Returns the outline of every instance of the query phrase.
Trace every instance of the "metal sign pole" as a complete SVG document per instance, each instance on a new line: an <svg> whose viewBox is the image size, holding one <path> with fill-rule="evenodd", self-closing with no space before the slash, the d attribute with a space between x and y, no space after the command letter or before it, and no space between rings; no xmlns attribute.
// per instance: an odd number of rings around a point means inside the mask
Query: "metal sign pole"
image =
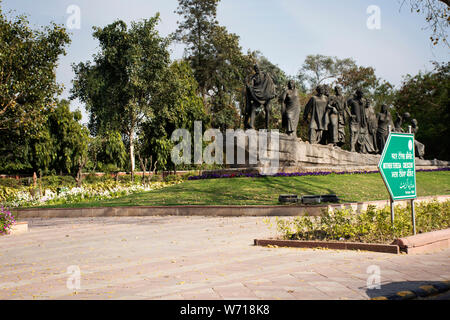
<svg viewBox="0 0 450 320"><path fill-rule="evenodd" d="M416 231L415 214L415 200L413 199L412 198L411 203L412 217L413 233L415 235L416 235Z"/></svg>
<svg viewBox="0 0 450 320"><path fill-rule="evenodd" d="M395 210L394 203L394 199L393 201L391 197L391 216L392 230L394 230L394 208Z"/></svg>
<svg viewBox="0 0 450 320"><path fill-rule="evenodd" d="M416 231L415 216L415 203L414 199L411 199L411 209L412 221L413 231L413 235L416 235ZM410 126L407 128L409 129L409 133L412 134L412 127ZM415 138L413 134L414 140ZM415 155L414 156L415 158Z"/></svg>

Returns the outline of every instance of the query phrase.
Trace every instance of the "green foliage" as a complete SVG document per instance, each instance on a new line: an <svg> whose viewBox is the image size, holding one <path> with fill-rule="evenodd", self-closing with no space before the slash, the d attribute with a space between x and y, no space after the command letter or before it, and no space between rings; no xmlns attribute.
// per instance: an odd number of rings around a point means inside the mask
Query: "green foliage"
<svg viewBox="0 0 450 320"><path fill-rule="evenodd" d="M356 64L354 60L349 58L345 59L340 59L336 57L331 57L318 54L316 55L308 55L298 73L297 77L300 83L306 85L305 81L309 86L310 91L313 91L318 85L331 80L335 80L351 69L356 68Z"/></svg>
<svg viewBox="0 0 450 320"><path fill-rule="evenodd" d="M61 87L55 81L55 74L58 58L61 54L65 54L65 46L71 42L64 27L54 24L38 30L31 30L26 16L20 15L10 20L0 9L0 130L8 130L27 129L35 126L45 121L45 111L50 110L55 106L55 95L61 92Z"/></svg>
<svg viewBox="0 0 450 320"><path fill-rule="evenodd" d="M55 153L47 126L47 116L57 105L56 95L60 93L62 89L56 82L55 72L59 55L65 54L65 47L70 41L65 29L61 26L55 24L36 30L31 29L26 16L22 15L10 19L0 10L0 142L0 172L18 172L29 171L38 167L44 169L50 166L55 157Z"/></svg>
<svg viewBox="0 0 450 320"><path fill-rule="evenodd" d="M355 61L351 58L340 59L340 58L321 55L308 55L305 60L304 63L297 76L298 81L305 87L305 84L309 84L309 91L313 93L317 85L327 83L332 86L339 85L343 90L344 95L350 98L358 88L362 89L368 99L374 102L376 107L380 108L382 104L391 105L395 98L395 94L394 87L388 82L377 77L373 67L368 67L358 66Z"/></svg>
<svg viewBox="0 0 450 320"><path fill-rule="evenodd" d="M93 171L97 169L102 172L112 172L119 171L125 164L127 156L126 148L121 135L119 131L108 131L103 134L99 135L92 139L92 142L90 146L90 151Z"/></svg>
<svg viewBox="0 0 450 320"><path fill-rule="evenodd" d="M210 96L209 101L209 108L211 112L211 118L212 126L219 129L224 132L228 129L232 129L240 127L240 121L239 110L242 110L245 105L244 96L244 87L245 79L252 69L253 59L250 55L243 55L241 47L239 43L239 36L228 32L224 26L215 26L210 38L212 46L211 52L209 53L207 62L209 78L207 84L207 89Z"/></svg>
<svg viewBox="0 0 450 320"><path fill-rule="evenodd" d="M58 105L56 109L49 114L48 119L48 127L53 145L54 158L51 167L59 172L63 172L71 174L76 173L79 168L80 164L88 155L89 133L86 127L85 127L78 122L81 120L81 111L70 112L69 102L63 99Z"/></svg>
<svg viewBox="0 0 450 320"><path fill-rule="evenodd" d="M67 101L63 100L56 104L56 107L48 111L42 120L46 121L31 127L27 130L24 128L4 132L0 131L0 135L4 134L5 140L6 147L10 151L0 155L0 171L8 173L27 172L29 173L41 169L45 172L52 170L59 172L75 174L78 169L81 160L87 157L88 150L89 136L88 130L79 123L82 114L79 111L71 112Z"/></svg>
<svg viewBox="0 0 450 320"><path fill-rule="evenodd" d="M227 128L240 128L241 122L239 111L243 109L245 104L243 90L246 76L251 72L254 60L250 54L243 54L238 35L228 32L224 26L220 26L216 20L217 6L220 0L179 0L179 6L176 12L183 18L178 24L178 28L174 34L174 38L186 44L186 56L194 72L195 78L199 85L199 92L203 99L204 106L210 116L212 126L224 132Z"/></svg>
<svg viewBox="0 0 450 320"><path fill-rule="evenodd" d="M389 195L380 174L360 174L356 175L335 175L325 176L291 177L241 178L202 180L187 181L160 191L154 191L122 198L109 202L86 203L85 206L127 206L131 204L143 206L154 206L169 205L173 206L186 205L279 205L278 196L282 194L289 194L294 193L299 195L322 194L337 194L343 203L348 203L377 200L388 199ZM417 172L418 196L450 195L450 172ZM161 174L152 177L152 181L162 181ZM119 180L130 179L125 177L119 176Z"/></svg>
<svg viewBox="0 0 450 320"><path fill-rule="evenodd" d="M177 40L187 44L186 53L194 71L195 77L199 85L199 90L205 100L208 89L208 83L211 75L207 56L211 54L212 50L212 45L210 39L214 29L218 24L216 19L217 13L217 6L220 0L179 0L179 6L175 12L183 18L178 24L178 28L172 36Z"/></svg>
<svg viewBox="0 0 450 320"><path fill-rule="evenodd" d="M152 107L155 103L153 98L160 91L170 59L167 48L170 42L168 38L161 37L156 29L159 19L159 13L152 18L138 22L132 22L129 29L125 22L119 20L103 28L94 27L94 37L100 41L100 51L94 58L94 63L81 63L73 67L76 75L72 92L72 98L78 98L86 104L86 108L90 115L89 127L93 135L103 134L109 131L118 131L124 134L128 143L131 167L134 163L134 142L135 136L143 120L152 116L153 112Z"/></svg>
<svg viewBox="0 0 450 320"><path fill-rule="evenodd" d="M395 104L397 111L401 114L408 112L417 120L420 128L416 136L417 140L426 145L425 153L425 157L432 159L450 160L450 128L450 63L435 64L435 70L431 72L420 73L415 76L408 75L404 80L402 86L397 92Z"/></svg>
<svg viewBox="0 0 450 320"><path fill-rule="evenodd" d="M354 65L342 71L342 72L337 79L337 83L344 89L347 94L353 94L358 88L362 89L365 93L371 93L377 88L379 81L375 73L375 69L372 67L366 67L358 66Z"/></svg>
<svg viewBox="0 0 450 320"><path fill-rule="evenodd" d="M158 92L155 94L152 106L153 113L142 126L140 133L140 153L147 158L151 156L154 161L158 161L157 167L162 170L172 169L169 165L170 159L170 155L173 145L171 138L172 133L177 129L184 128L190 131L193 138L194 121L202 121L204 129L208 124L208 118L204 110L201 98L197 96L198 85L194 77L192 69L186 61L176 61L171 64L164 77Z"/></svg>
<svg viewBox="0 0 450 320"><path fill-rule="evenodd" d="M409 206L404 208L396 207L395 211L394 228L392 228L390 212L389 207L377 211L373 206L360 214L356 214L351 210L338 210L333 212L323 211L321 215L317 217L304 216L291 219L276 218L276 224L277 230L285 239L306 240L343 240L360 242L383 243L388 243L392 241L395 236L397 238L412 235L411 209ZM434 202L416 204L416 228L418 233L421 233L450 228L450 201L442 203Z"/></svg>

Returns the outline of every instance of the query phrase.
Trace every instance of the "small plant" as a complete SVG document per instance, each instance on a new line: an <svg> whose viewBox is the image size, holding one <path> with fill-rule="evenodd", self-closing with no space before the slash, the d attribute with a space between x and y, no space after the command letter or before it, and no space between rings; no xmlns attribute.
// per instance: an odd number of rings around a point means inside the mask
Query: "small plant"
<svg viewBox="0 0 450 320"><path fill-rule="evenodd" d="M3 207L1 207L0 216L0 235L9 233L11 228L16 222L10 211L6 209Z"/></svg>
<svg viewBox="0 0 450 320"><path fill-rule="evenodd" d="M166 176L165 175L164 180L166 182L171 182L182 181L182 177L174 174L170 174Z"/></svg>

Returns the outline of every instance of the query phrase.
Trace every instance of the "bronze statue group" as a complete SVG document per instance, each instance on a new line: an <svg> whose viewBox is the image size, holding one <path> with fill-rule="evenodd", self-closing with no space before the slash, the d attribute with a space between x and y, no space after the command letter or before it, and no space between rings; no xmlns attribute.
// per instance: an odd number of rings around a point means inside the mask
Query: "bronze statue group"
<svg viewBox="0 0 450 320"><path fill-rule="evenodd" d="M411 117L409 113L398 115L394 124L388 105L382 105L380 111L377 115L370 99L365 98L362 90L358 88L350 99L345 98L340 87L336 86L331 94L329 85L319 85L316 89L315 95L309 100L304 109L303 116L304 121L309 122L309 128L308 137L311 144L333 145L340 148L345 144L346 138L345 126L349 124L350 142L350 151L366 154L373 154L382 153L390 131L395 132L404 132L403 127ZM254 129L256 110L262 106L265 111L265 120L266 128L269 129L270 111L270 101L277 96L272 78L268 74L263 72L255 64L255 73L246 83L246 98L245 123L247 129ZM296 136L301 107L297 91L295 87L295 82L290 80L287 88L279 98L281 103L282 127L289 136ZM422 159L426 149L422 143L415 141L416 155ZM412 133L416 134L419 128L416 118L410 121Z"/></svg>

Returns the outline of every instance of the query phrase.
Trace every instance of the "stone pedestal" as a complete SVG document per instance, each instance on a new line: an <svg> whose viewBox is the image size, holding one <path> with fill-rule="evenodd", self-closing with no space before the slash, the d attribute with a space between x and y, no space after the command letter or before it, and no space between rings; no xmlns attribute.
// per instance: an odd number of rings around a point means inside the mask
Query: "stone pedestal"
<svg viewBox="0 0 450 320"><path fill-rule="evenodd" d="M347 151L331 145L321 145L317 144L311 145L309 142L305 142L300 139L281 134L279 136L279 165L278 172L283 172L287 173L292 172L329 171L341 172L344 171L376 171L381 155L363 154ZM431 169L446 168L450 167L450 162L437 160L422 160L416 157L416 169ZM229 166L229 171L244 170L247 172L258 172L260 173L264 171L264 166L260 161L258 164L234 165ZM276 150L269 142L268 154ZM248 159L248 150L246 150L246 159Z"/></svg>

